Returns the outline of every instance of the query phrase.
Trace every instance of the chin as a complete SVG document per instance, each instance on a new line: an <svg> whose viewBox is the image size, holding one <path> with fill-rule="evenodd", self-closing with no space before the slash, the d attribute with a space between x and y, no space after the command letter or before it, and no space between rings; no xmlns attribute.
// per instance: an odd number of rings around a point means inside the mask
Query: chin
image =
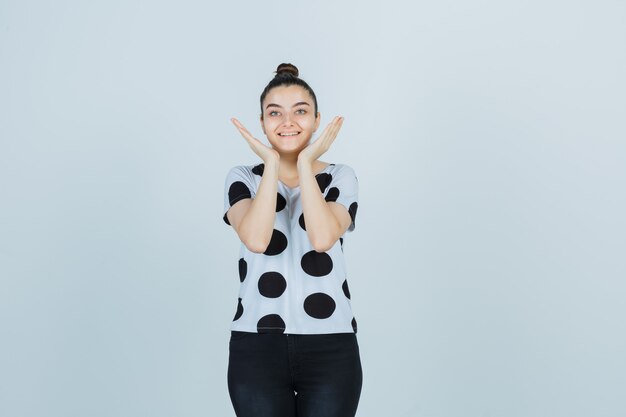
<svg viewBox="0 0 626 417"><path fill-rule="evenodd" d="M311 140L304 141L300 141L297 143L278 140L272 143L271 144L274 149L280 152L290 153L294 152L298 152L307 147L310 141Z"/></svg>
<svg viewBox="0 0 626 417"><path fill-rule="evenodd" d="M297 155L298 154L301 152L303 148L288 148L278 147L274 147L274 149L282 155L289 155L293 154Z"/></svg>

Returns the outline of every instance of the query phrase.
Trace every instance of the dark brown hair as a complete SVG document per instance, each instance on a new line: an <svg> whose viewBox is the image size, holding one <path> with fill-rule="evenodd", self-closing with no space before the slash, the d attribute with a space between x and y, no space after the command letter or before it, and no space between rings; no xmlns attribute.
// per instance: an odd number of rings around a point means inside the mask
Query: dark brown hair
<svg viewBox="0 0 626 417"><path fill-rule="evenodd" d="M297 67L289 63L281 63L277 68L275 77L270 81L263 91L260 97L261 111L261 118L264 118L263 103L264 99L271 89L281 86L299 85L305 89L311 96L314 102L315 112L315 116L317 116L318 108L317 100L315 94L309 85L305 81L298 77L299 72Z"/></svg>

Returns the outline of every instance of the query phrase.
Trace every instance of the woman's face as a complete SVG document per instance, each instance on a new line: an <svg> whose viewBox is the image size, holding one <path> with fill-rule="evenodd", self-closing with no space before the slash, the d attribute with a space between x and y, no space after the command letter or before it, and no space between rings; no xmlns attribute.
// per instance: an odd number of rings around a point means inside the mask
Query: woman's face
<svg viewBox="0 0 626 417"><path fill-rule="evenodd" d="M320 114L314 115L315 109L313 100L310 95L303 87L296 85L275 87L267 93L263 105L263 116L261 120L262 129L272 147L280 153L298 153L307 146L313 134L318 128L320 121Z"/></svg>

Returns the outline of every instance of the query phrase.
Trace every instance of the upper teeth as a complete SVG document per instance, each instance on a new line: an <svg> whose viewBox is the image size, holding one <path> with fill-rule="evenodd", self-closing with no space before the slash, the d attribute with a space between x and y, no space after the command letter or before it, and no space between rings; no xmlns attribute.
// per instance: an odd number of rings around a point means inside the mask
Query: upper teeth
<svg viewBox="0 0 626 417"><path fill-rule="evenodd" d="M294 133L282 133L279 135L284 136L291 136L299 134L296 132Z"/></svg>

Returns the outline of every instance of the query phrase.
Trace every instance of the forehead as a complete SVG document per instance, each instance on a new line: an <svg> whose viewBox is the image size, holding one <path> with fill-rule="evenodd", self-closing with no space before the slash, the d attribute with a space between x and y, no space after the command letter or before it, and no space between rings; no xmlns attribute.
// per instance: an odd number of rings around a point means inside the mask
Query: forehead
<svg viewBox="0 0 626 417"><path fill-rule="evenodd" d="M264 106L271 103L280 105L284 107L290 107L294 104L300 102L306 102L312 104L312 100L309 93L302 87L298 85L292 85L288 86L281 86L271 89L267 94L264 101Z"/></svg>

